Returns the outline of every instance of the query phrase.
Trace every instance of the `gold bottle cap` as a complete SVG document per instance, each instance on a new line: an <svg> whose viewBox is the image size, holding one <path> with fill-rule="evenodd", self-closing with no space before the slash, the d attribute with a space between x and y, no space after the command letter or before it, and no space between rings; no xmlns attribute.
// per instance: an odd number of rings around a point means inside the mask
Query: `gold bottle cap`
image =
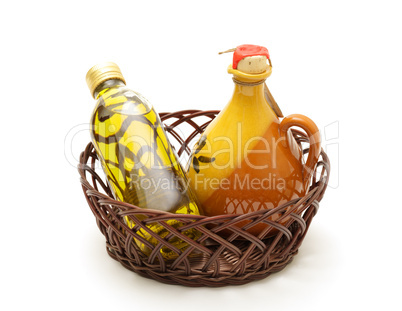
<svg viewBox="0 0 402 311"><path fill-rule="evenodd" d="M113 79L118 79L126 83L124 78L119 67L115 63L111 62L103 62L92 67L88 72L86 76L86 81L89 88L92 96L94 97L94 93L97 87L102 83L108 80Z"/></svg>

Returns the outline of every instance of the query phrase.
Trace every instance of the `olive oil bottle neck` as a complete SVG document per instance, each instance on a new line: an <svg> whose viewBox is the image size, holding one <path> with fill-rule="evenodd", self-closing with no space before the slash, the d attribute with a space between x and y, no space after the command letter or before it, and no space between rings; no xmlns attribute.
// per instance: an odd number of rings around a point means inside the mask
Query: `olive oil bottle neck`
<svg viewBox="0 0 402 311"><path fill-rule="evenodd" d="M97 99L99 98L104 91L110 88L118 86L125 86L125 83L119 79L111 79L103 82L98 86L96 88L94 92L94 98Z"/></svg>

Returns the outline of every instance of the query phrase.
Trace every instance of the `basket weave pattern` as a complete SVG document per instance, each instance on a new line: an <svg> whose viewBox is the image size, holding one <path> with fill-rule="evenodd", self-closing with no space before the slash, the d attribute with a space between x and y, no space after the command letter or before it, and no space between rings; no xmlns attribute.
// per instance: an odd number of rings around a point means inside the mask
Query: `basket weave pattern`
<svg viewBox="0 0 402 311"><path fill-rule="evenodd" d="M85 197L96 219L97 224L106 241L106 249L109 255L128 269L140 275L165 283L189 286L220 286L242 284L267 277L271 273L282 270L296 255L301 244L316 213L327 186L330 168L328 156L322 150L320 159L312 178L310 189L304 197L290 201L272 210L264 210L242 215L223 215L211 217L203 216L172 214L167 212L139 208L130 204L114 200L111 192L103 176L97 156L91 142L81 154L78 168ZM220 111L186 110L173 113L164 113L160 115L172 143L178 143L180 147L176 149L179 156L184 152L190 153L189 144L196 136L200 134ZM246 219L253 224L264 223L276 229L276 235L267 237L265 235L257 237L248 233L245 228L237 227L236 223L243 223ZM156 223L165 228L171 233L162 238L147 228L147 224ZM175 249L168 241L174 237L179 237L190 245L184 250ZM177 253L178 257L169 261L163 259L160 250L164 245ZM135 232L140 228L147 230L159 243L155 246ZM192 240L182 233L192 227L203 234L196 242ZM289 220L284 224L270 220L271 214L284 212ZM309 140L304 133L292 129L292 133L299 145ZM148 246L152 251L150 255L144 255L134 241L134 238ZM180 126L185 123L193 128L187 137L180 135ZM126 215L137 223L136 230L129 228L124 219ZM167 220L179 220L184 225L178 229L168 225ZM219 235L221 231L230 232L229 235ZM302 151L307 154L308 149Z"/></svg>

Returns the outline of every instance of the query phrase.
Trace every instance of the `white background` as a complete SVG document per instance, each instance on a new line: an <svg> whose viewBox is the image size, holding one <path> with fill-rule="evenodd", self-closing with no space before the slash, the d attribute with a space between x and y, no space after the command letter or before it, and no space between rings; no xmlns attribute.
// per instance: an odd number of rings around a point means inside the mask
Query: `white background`
<svg viewBox="0 0 402 311"><path fill-rule="evenodd" d="M401 212L401 139L399 133L402 77L401 8L399 1L204 1L200 4L181 1L53 1L1 1L0 16L1 193L1 309L68 310L179 310L283 310L400 309L401 266L400 262ZM318 212L296 259L280 273L247 285L214 289L171 286L143 278L125 269L106 254L103 237L83 196L75 166L79 153L90 139L86 126L94 104L85 82L85 74L90 67L101 61L114 61L120 66L129 86L147 97L159 112L186 109L222 109L232 95L233 83L225 70L232 59L230 54L218 56L218 52L245 43L264 45L269 49L274 67L267 84L285 114L302 113L314 120L322 131L323 144L332 160L332 180Z"/></svg>

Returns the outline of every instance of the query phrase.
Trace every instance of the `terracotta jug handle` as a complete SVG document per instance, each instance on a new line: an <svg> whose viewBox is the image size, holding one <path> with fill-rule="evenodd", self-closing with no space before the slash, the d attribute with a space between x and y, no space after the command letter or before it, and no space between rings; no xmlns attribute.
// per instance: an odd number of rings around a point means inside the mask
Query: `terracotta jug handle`
<svg viewBox="0 0 402 311"><path fill-rule="evenodd" d="M321 151L321 140L319 130L315 123L309 118L303 115L298 114L294 114L288 116L283 119L279 126L280 134L282 138L284 138L287 143L287 133L290 127L297 126L301 128L306 132L309 139L310 146L309 151L308 157L304 167L304 180L307 181L310 177L314 171L316 165Z"/></svg>

